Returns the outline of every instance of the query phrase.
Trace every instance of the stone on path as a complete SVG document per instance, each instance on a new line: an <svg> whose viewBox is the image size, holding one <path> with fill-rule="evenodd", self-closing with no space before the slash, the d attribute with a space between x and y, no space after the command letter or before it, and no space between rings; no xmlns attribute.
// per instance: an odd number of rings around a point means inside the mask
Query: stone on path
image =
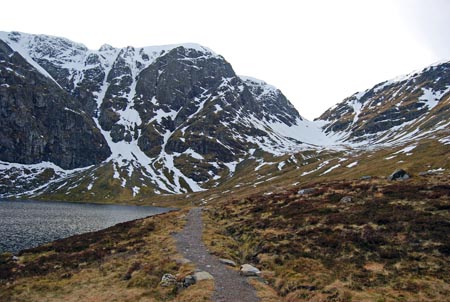
<svg viewBox="0 0 450 302"><path fill-rule="evenodd" d="M209 273L205 271L198 271L200 272L195 272L193 276L196 283L197 282L204 280L214 280L214 277Z"/></svg>
<svg viewBox="0 0 450 302"><path fill-rule="evenodd" d="M185 258L175 257L171 259L177 263L177 264L182 265L190 263L192 263L192 261L188 259Z"/></svg>
<svg viewBox="0 0 450 302"><path fill-rule="evenodd" d="M260 276L261 273L260 270L253 266L249 264L242 264L240 270L240 274L247 277L252 276Z"/></svg>
<svg viewBox="0 0 450 302"><path fill-rule="evenodd" d="M223 264L233 267L235 267L238 265L233 261L228 259L220 258L219 257L219 261Z"/></svg>
<svg viewBox="0 0 450 302"><path fill-rule="evenodd" d="M231 269L219 261L219 258L211 254L203 243L202 238L203 229L202 212L202 208L192 208L186 218L186 224L182 231L174 235L178 250L183 257L191 260L193 264L200 270L192 276L197 280L195 281L203 280L214 279L215 290L211 300L213 302L259 302L260 300L257 296L253 287L244 276L240 275L237 271ZM183 286L186 287L186 282L183 282ZM193 281L189 279L188 283Z"/></svg>

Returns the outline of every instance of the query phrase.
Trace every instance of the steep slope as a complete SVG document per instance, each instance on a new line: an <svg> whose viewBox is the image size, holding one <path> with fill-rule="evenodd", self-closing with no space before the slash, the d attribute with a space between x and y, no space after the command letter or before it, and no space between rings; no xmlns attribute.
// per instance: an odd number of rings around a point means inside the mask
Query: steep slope
<svg viewBox="0 0 450 302"><path fill-rule="evenodd" d="M17 163L28 164L46 161L52 162L62 168L69 169L97 164L108 157L110 152L106 142L91 117L81 110L78 101L70 95L59 88L57 84L39 72L22 57L15 52L6 44L0 40L0 126L2 130L0 134L0 160Z"/></svg>
<svg viewBox="0 0 450 302"><path fill-rule="evenodd" d="M444 62L435 64L424 69L392 80L380 83L365 91L356 93L334 107L326 111L316 122L323 123L323 130L330 136L334 136L345 142L365 144L369 143L392 143L433 136L440 137L445 142L449 142L447 129L450 123L450 62Z"/></svg>
<svg viewBox="0 0 450 302"><path fill-rule="evenodd" d="M55 177L50 185L45 185L48 179L38 176L46 173L54 176L55 169L49 166L50 172L41 165L42 159L32 151L22 163L38 165L19 168L15 166L15 181L4 182L2 191L8 196L9 188L24 179L24 169L39 171L26 177L27 190L22 191L33 195L48 194L70 194L78 199L89 198L101 199L111 198L111 194L129 198L139 195L198 191L217 186L233 175L238 164L263 158L265 154L280 155L305 148L316 148L317 136L326 138L315 124L303 119L280 91L262 81L236 75L231 66L225 59L206 48L195 44L174 45L138 48L130 47L119 49L104 44L98 51L90 50L80 44L61 38L12 32L0 34L0 39L26 62L60 94L71 96L71 100L77 100L73 110L90 116L90 125L94 121L95 133L101 132L104 137L95 141L111 152L110 158L100 157L103 161L94 166L81 162L68 166L62 166L52 158L47 160L63 168L85 168L82 172L65 171L64 176ZM11 162L16 163L14 159L5 157L1 175L11 175ZM10 86L4 86L6 93L10 94ZM26 77L26 84L34 86ZM77 140L78 135L67 135Z"/></svg>
<svg viewBox="0 0 450 302"><path fill-rule="evenodd" d="M149 196L196 192L213 189L252 186L289 172L293 174L300 172L303 178L347 173L346 169L365 166L353 159L366 149L384 149L408 155L415 147L418 154L428 154L419 146L434 146L442 153L450 141L448 129L450 122L450 62L435 64L421 71L381 83L366 91L357 93L330 109L314 122L305 120L278 89L260 80L236 75L232 67L223 57L198 44L183 44L137 48L133 47L117 48L105 44L98 50L90 50L83 45L62 38L13 32L0 32L2 58L0 62L0 94L2 105L2 127L0 157L0 194L4 197L34 197L79 200L140 200ZM373 167L384 166L389 159L376 156L381 162ZM439 162L439 168L447 165ZM429 161L430 170L434 161Z"/></svg>

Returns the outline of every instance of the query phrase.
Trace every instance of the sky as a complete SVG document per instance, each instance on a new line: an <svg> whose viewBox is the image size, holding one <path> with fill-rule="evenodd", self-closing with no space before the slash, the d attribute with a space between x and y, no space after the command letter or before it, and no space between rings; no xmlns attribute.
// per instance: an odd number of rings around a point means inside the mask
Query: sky
<svg viewBox="0 0 450 302"><path fill-rule="evenodd" d="M330 107L356 92L370 88L378 83L425 67L437 61L450 60L450 0L322 0L309 1L295 0L229 0L225 1L203 0L121 0L81 0L73 1L49 0L15 0L2 3L2 16L0 20L0 31L19 31L29 33L61 36L95 49L106 43L115 47L175 44L187 42L199 43L222 55L233 67L237 74L261 79L279 88L295 106L302 116L313 120Z"/></svg>

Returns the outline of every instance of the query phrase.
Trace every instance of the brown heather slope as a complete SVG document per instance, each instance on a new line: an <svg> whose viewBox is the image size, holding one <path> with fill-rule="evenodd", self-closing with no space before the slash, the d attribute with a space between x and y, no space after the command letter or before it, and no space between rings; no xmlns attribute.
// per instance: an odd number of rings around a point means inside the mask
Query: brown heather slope
<svg viewBox="0 0 450 302"><path fill-rule="evenodd" d="M416 177L407 181L391 182L378 178L370 180L334 181L307 184L302 188L315 188L311 194L298 194L299 187L292 188L272 193L254 195L247 198L222 201L210 207L205 216L207 234L204 238L206 244L218 255L231 258L240 263L250 262L260 268L271 286L287 301L450 301L450 174ZM340 201L347 196L347 202Z"/></svg>

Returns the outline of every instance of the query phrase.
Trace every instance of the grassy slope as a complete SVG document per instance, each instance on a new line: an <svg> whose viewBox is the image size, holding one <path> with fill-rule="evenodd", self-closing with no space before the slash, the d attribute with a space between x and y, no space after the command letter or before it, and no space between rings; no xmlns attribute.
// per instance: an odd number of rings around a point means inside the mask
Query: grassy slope
<svg viewBox="0 0 450 302"><path fill-rule="evenodd" d="M388 182L383 179L319 182L306 185L315 189L314 194L298 195L298 187L269 194L258 194L243 199L223 200L209 209L207 217L209 231L205 237L205 241L215 253L242 263L247 262L254 263L264 271L264 275L272 287L287 301L447 301L450 291L450 242L449 238L450 228L450 175L427 176L404 182ZM351 196L352 202L339 202L343 196Z"/></svg>
<svg viewBox="0 0 450 302"><path fill-rule="evenodd" d="M113 203L147 205L177 205L194 204L202 202L214 202L223 198L224 194L228 197L237 197L259 192L265 192L300 183L307 183L311 181L326 181L336 179L352 179L367 175L385 177L391 173L397 168L403 168L414 174L431 169L442 168L450 170L450 149L448 145L443 145L435 139L423 139L417 142L387 148L348 150L335 151L331 150L311 150L279 157L275 157L268 154L264 155L265 165L250 159L239 164L235 173L231 176L227 171L223 171L220 185L216 187L208 187L209 191L179 195L155 195L151 186L142 187L138 195L134 197L131 188L139 183L135 181L141 174L134 175L129 183L130 187L122 188L120 180L112 178L113 169L109 164L95 170L76 177L64 187L57 183L47 189L46 193L36 198L45 200L88 201L102 203ZM418 145L409 153L395 153L410 145ZM338 165L338 167L327 173L328 169ZM355 166L349 168L346 166L356 162ZM94 185L91 190L86 190L90 184ZM278 165L283 162L284 166L280 170ZM96 180L92 181L94 174Z"/></svg>

